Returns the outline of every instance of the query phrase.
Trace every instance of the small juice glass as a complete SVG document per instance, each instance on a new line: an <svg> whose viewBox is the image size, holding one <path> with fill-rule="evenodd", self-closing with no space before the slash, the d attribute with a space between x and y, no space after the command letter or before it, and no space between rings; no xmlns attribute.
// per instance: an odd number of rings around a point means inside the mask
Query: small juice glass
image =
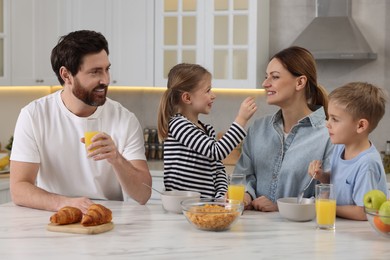
<svg viewBox="0 0 390 260"><path fill-rule="evenodd" d="M100 132L100 122L99 118L88 118L86 121L84 136L85 140L85 146L87 150L87 153L94 151L96 148L88 150L89 145L92 143L91 139L97 134Z"/></svg>
<svg viewBox="0 0 390 260"><path fill-rule="evenodd" d="M235 173L230 176L229 177L228 194L228 198L233 200L237 200L243 202L244 200L245 189L246 181L246 176L243 174L239 173Z"/></svg>

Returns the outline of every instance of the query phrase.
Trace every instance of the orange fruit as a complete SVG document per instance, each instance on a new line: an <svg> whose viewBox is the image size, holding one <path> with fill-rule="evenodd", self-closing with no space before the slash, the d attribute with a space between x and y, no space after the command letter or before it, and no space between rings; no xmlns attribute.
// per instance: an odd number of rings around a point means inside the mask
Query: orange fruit
<svg viewBox="0 0 390 260"><path fill-rule="evenodd" d="M379 216L375 216L373 220L373 222L376 228L382 232L390 232L390 225L383 223Z"/></svg>

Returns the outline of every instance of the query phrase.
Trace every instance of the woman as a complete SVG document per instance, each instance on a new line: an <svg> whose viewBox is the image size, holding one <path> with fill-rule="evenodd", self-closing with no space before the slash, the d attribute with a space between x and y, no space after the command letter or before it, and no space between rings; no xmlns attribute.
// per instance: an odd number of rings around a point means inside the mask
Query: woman
<svg viewBox="0 0 390 260"><path fill-rule="evenodd" d="M276 202L279 197L296 197L310 180L307 171L309 163L313 160L321 160L325 169L329 169L329 161L332 150L332 146L325 123L326 119L327 97L326 91L317 83L316 65L312 54L304 48L294 46L283 50L273 56L267 66L266 77L262 85L266 91L268 104L281 107L276 113L256 120L248 130L248 134L244 142L241 156L236 166L235 172L241 172L247 174L247 190L244 201L247 209L254 209L262 211L278 211ZM304 197L310 197L314 195L314 181L305 192Z"/></svg>

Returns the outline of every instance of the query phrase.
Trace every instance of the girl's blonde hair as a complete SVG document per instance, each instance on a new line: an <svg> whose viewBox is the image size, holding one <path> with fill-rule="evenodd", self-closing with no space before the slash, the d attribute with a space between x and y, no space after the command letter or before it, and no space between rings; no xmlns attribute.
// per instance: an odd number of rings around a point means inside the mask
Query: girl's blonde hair
<svg viewBox="0 0 390 260"><path fill-rule="evenodd" d="M316 63L313 56L307 49L297 46L292 46L281 51L275 54L271 59L275 58L278 59L289 72L296 77L303 76L303 75L307 77L307 81L305 90L305 94L308 105L310 109L314 110L315 106L319 105L323 106L327 119L328 117L327 111L328 101L328 93L322 86L318 84L317 80L317 76Z"/></svg>
<svg viewBox="0 0 390 260"><path fill-rule="evenodd" d="M168 76L167 89L161 98L158 113L158 135L161 140L165 140L168 135L168 126L170 118L175 115L178 111L178 106L180 102L182 94L186 92L191 92L196 89L200 81L204 80L206 76L211 76L210 72L203 67L199 65L195 64L182 63L176 65L169 71Z"/></svg>

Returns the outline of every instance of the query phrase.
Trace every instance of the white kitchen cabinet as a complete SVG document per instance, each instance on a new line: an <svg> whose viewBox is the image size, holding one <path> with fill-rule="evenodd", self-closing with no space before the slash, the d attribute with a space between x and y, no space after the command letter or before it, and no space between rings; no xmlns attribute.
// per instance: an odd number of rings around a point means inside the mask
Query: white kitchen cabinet
<svg viewBox="0 0 390 260"><path fill-rule="evenodd" d="M6 178L0 178L0 204L6 203L11 201L10 191L9 184L9 179L8 177Z"/></svg>
<svg viewBox="0 0 390 260"><path fill-rule="evenodd" d="M2 0L0 3L0 85L9 85L11 81L10 80L10 27L10 0Z"/></svg>
<svg viewBox="0 0 390 260"><path fill-rule="evenodd" d="M154 86L154 0L122 0L120 1L113 1L114 12L113 23L114 23L113 30L112 41L110 46L112 67L112 85L148 86Z"/></svg>
<svg viewBox="0 0 390 260"><path fill-rule="evenodd" d="M152 187L158 191L164 192L165 188L163 180L163 176L162 175L160 176L152 176ZM154 200L161 200L161 194L160 194L154 190L152 190L151 198L149 199Z"/></svg>
<svg viewBox="0 0 390 260"><path fill-rule="evenodd" d="M11 85L58 85L59 83L51 67L50 56L52 48L57 44L59 37L72 31L85 29L99 31L107 38L109 44L111 67L111 85L126 85L153 86L154 41L154 0L81 0L12 0L11 13L12 48L11 53L12 64L11 69Z"/></svg>
<svg viewBox="0 0 390 260"><path fill-rule="evenodd" d="M100 32L108 39L110 53L109 57L112 65L110 70L111 78L111 85L122 85L153 86L153 63L154 51L153 47L154 7L154 0L118 0L114 1L108 0L73 0L67 2L66 30L70 31L86 29Z"/></svg>
<svg viewBox="0 0 390 260"><path fill-rule="evenodd" d="M11 0L11 40L12 44L11 49L11 79L12 85L59 85L58 81L51 67L50 57L52 49L58 41L59 37L65 33L64 26L64 4L66 0Z"/></svg>
<svg viewBox="0 0 390 260"><path fill-rule="evenodd" d="M156 2L155 11L156 15L155 34L155 83L160 86L165 86L170 68L178 63L184 62L201 64L213 74L213 86L223 88L256 88L260 83L260 79L264 73L268 58L269 0L260 1L254 0L199 0L195 1L177 0L162 0Z"/></svg>
<svg viewBox="0 0 390 260"><path fill-rule="evenodd" d="M157 190L163 192L165 189L163 181L163 175L162 177L163 171L158 172L156 176L156 171L151 171L152 179L152 187ZM154 190L152 190L152 193L148 203L161 203L161 194L160 194ZM128 195L124 193L124 201L130 202L128 201L133 201Z"/></svg>

